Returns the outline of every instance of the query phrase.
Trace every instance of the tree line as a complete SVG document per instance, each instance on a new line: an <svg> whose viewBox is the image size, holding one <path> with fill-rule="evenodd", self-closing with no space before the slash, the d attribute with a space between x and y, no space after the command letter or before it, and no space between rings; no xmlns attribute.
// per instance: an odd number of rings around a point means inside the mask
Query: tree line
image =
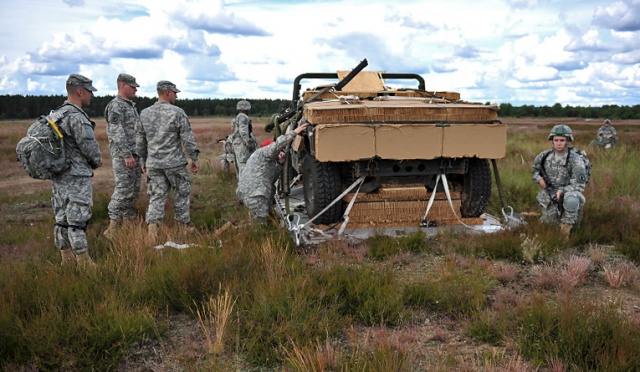
<svg viewBox="0 0 640 372"><path fill-rule="evenodd" d="M499 116L506 117L552 117L605 118L624 120L629 119L640 119L640 105L629 106L607 105L599 107L562 105L558 102L552 106L538 106L528 105L516 106L504 102L500 107ZM46 113L62 104L66 97L62 95L36 96L8 95L0 95L0 119L26 119L33 118ZM175 104L182 108L190 116L209 116L229 117L237 115L236 104L240 99L236 98L208 99L178 99ZM290 100L276 99L248 99L252 104L251 116L269 116L289 106ZM115 96L99 96L92 99L90 106L84 109L92 117L102 117L107 104L112 100ZM134 97L134 101L139 111L150 106L158 99L147 97Z"/></svg>
<svg viewBox="0 0 640 372"><path fill-rule="evenodd" d="M63 95L35 96L9 95L0 95L0 120L7 119L24 119L35 118L60 106L67 97ZM177 99L176 105L184 109L188 116L217 116L224 117L237 115L236 104L241 99L229 98L223 99ZM251 116L268 116L280 111L289 105L290 100L254 99L248 99L251 104ZM102 117L106 106L115 96L97 96L92 99L90 105L84 109L90 117ZM152 105L157 101L156 97L136 97L132 99L139 111Z"/></svg>

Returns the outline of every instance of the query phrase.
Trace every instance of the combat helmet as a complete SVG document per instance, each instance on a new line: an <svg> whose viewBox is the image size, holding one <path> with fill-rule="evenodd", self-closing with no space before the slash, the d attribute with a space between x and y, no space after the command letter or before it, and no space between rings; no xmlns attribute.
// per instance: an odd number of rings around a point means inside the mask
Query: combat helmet
<svg viewBox="0 0 640 372"><path fill-rule="evenodd" d="M611 121L609 119L605 119L603 123L604 124L611 124Z"/></svg>
<svg viewBox="0 0 640 372"><path fill-rule="evenodd" d="M237 110L239 110L250 111L251 107L251 105L249 101L245 100L242 100L237 103Z"/></svg>
<svg viewBox="0 0 640 372"><path fill-rule="evenodd" d="M569 141L573 142L574 140L572 131L570 127L566 125L555 125L551 130L549 136L548 135L548 140L552 141L554 136L562 136L566 137Z"/></svg>

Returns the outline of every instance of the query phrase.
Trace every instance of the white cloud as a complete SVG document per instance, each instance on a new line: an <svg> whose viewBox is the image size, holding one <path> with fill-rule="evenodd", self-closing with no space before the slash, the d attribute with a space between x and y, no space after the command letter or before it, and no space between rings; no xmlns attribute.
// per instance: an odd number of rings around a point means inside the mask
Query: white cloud
<svg viewBox="0 0 640 372"><path fill-rule="evenodd" d="M139 95L155 96L155 82L164 79L172 80L182 91L180 98L201 97L290 98L294 78L304 72L331 72L353 68L363 57L369 60L368 70L420 73L425 79L429 90L458 90L468 100L509 102L516 105L525 103L552 104L559 99L590 104L598 95L604 101L617 99L619 104L634 104L639 59L640 32L635 28L640 0L608 1L584 0L559 3L541 0L502 0L446 2L427 2L416 0L389 3L381 0L315 1L288 2L235 0L123 0L117 3L102 4L99 0L78 1L67 7L54 6L43 0L34 0L29 13L19 0L6 0L6 21L0 27L0 40L3 50L0 60L0 94L60 94L60 86L69 73L81 72L95 80L100 94L114 94L114 76L123 71L136 76L140 84ZM30 27L17 38L12 31L27 22L48 25L40 30ZM50 13L65 22L48 22Z"/></svg>

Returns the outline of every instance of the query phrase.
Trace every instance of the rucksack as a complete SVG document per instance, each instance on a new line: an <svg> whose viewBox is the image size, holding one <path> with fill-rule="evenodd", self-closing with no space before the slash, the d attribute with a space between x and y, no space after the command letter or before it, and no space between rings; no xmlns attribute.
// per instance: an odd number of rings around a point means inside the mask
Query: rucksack
<svg viewBox="0 0 640 372"><path fill-rule="evenodd" d="M27 135L19 141L16 147L16 156L25 170L32 178L39 179L51 179L53 175L59 174L69 168L69 164L66 157L64 142L64 134L57 124L64 116L66 112L59 109L53 110L48 116L43 115L37 118L31 125L27 131Z"/></svg>
<svg viewBox="0 0 640 372"><path fill-rule="evenodd" d="M569 177L571 177L571 168L568 168L569 157L573 156L578 158L578 160L582 161L584 165L586 172L586 176L585 187L589 182L591 177L591 173L592 165L588 158L586 153L578 148L569 147L568 149L569 153L566 160L565 165L569 171ZM553 149L548 149L543 155L541 159L541 165L544 169L545 160L552 152L553 154Z"/></svg>

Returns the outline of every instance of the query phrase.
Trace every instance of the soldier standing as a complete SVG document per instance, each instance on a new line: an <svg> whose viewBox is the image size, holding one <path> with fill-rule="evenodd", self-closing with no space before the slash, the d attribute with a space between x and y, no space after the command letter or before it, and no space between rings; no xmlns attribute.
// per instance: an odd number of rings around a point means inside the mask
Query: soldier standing
<svg viewBox="0 0 640 372"><path fill-rule="evenodd" d="M281 173L285 157L284 150L288 144L292 142L298 134L305 130L308 124L304 123L292 131L285 135L278 137L276 141L265 142L262 147L257 150L251 155L246 164L239 177L239 181L236 193L243 204L248 207L250 216L254 220L264 224L269 216L275 193L275 184Z"/></svg>
<svg viewBox="0 0 640 372"><path fill-rule="evenodd" d="M78 74L71 74L66 81L66 89L68 97L61 109L65 114L59 125L65 140L64 144L66 153L70 161L70 168L52 177L52 203L55 220L54 233L54 244L60 250L63 264L77 262L83 265L95 266L94 262L88 253L88 244L86 234L86 229L92 214L93 199L91 178L93 174L93 170L101 166L103 162L101 152L94 134L95 124L81 108L90 105L93 94L97 89L92 85L92 81L86 77Z"/></svg>
<svg viewBox="0 0 640 372"><path fill-rule="evenodd" d="M104 116L107 122L107 131L115 183L114 190L108 208L110 223L108 228L102 234L109 239L113 239L113 234L122 221L134 219L135 215L135 206L140 194L141 172L135 139L136 128L139 124L139 116L135 104L131 100L135 95L139 86L133 76L122 73L117 76L118 95L105 107Z"/></svg>
<svg viewBox="0 0 640 372"><path fill-rule="evenodd" d="M569 236L571 230L580 218L580 210L586 201L582 193L586 187L587 177L587 171L583 162L575 151L568 147L568 143L574 140L571 128L566 125L556 125L552 129L547 139L553 143L552 148L544 151L536 156L532 169L532 179L534 183L540 185L541 189L537 195L537 199L542 209L541 221L545 223L560 224L562 235Z"/></svg>
<svg viewBox="0 0 640 372"><path fill-rule="evenodd" d="M179 91L171 81L162 80L157 83L158 101L141 112L140 117L141 124L138 128L136 136L137 150L142 163L142 171L147 174L147 193L149 197L149 203L146 215L146 222L148 226L148 235L150 239L156 241L158 228L164 216L164 211L170 190L174 189L174 203L175 219L183 231L192 231L190 216L190 207L191 181L187 168L188 161L185 155L185 150L191 160L189 167L193 173L197 173L199 167L197 163L200 152L197 145L186 113L180 108L174 105Z"/></svg>
<svg viewBox="0 0 640 372"><path fill-rule="evenodd" d="M250 156L255 150L257 146L255 138L252 133L252 121L248 116L251 106L249 102L245 100L242 100L237 103L238 116L232 121L233 129L233 140L232 145L235 158L236 169L238 177Z"/></svg>
<svg viewBox="0 0 640 372"><path fill-rule="evenodd" d="M233 152L233 146L232 148L233 138L232 133L225 138L218 141L218 143L221 143L223 147L223 151L220 156L220 160L221 166L225 172L230 172L230 163L235 163L235 156Z"/></svg>

